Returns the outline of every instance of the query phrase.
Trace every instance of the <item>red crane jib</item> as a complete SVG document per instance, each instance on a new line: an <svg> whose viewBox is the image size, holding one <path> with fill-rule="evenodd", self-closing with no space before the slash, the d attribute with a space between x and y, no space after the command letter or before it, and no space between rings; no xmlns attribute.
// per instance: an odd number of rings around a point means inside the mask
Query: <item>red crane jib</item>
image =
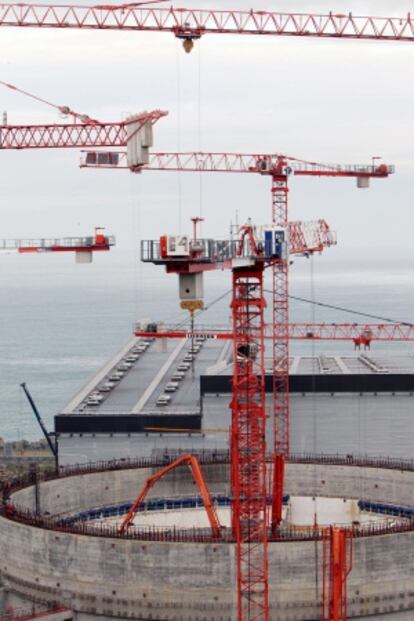
<svg viewBox="0 0 414 621"><path fill-rule="evenodd" d="M289 340L335 340L358 342L362 345L375 341L386 342L390 341L405 342L414 342L414 325L393 323L381 324L352 324L346 323L324 324L312 324L288 323ZM184 330L179 330L174 326L164 325L162 331L156 332L149 332L145 330L138 329L134 332L137 337L172 338L190 338L191 333ZM230 340L234 337L230 329L204 328L200 329L196 327L193 333L194 337L223 340ZM271 326L265 326L264 338L273 338Z"/></svg>
<svg viewBox="0 0 414 621"><path fill-rule="evenodd" d="M383 17L361 16L328 12L323 14L311 13L286 13L256 10L242 11L228 10L144 7L134 4L82 6L50 4L51 5L10 3L0 5L0 27L24 27L134 31L169 32L180 38L189 40L196 39L205 34L232 34L329 38L414 42L414 21L409 13L396 17Z"/></svg>
<svg viewBox="0 0 414 621"><path fill-rule="evenodd" d="M149 170L195 172L219 172L270 175L277 175L283 170L289 174L297 176L384 178L395 172L394 166L383 163L379 164L360 165L346 164L327 164L303 160L285 155L277 154L261 154L210 152L171 152L167 153L151 153L149 163L134 171ZM101 168L128 169L126 151L85 151L82 156L80 166L84 168Z"/></svg>
<svg viewBox="0 0 414 621"><path fill-rule="evenodd" d="M91 121L86 123L63 124L27 125L6 125L0 126L0 149L59 148L110 147L119 147L127 145L127 128L128 122L117 122L99 123ZM156 110L141 115L134 119L134 123L143 125L149 121L154 123L168 112Z"/></svg>

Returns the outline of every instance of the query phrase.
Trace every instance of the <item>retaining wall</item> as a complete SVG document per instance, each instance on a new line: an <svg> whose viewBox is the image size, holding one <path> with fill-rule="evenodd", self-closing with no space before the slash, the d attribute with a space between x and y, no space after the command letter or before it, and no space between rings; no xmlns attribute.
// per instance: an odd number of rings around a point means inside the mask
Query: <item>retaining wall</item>
<svg viewBox="0 0 414 621"><path fill-rule="evenodd" d="M57 600L84 614L169 621L228 621L235 618L235 592L236 570L233 544L179 543L114 539L72 534L31 527L1 517L0 524L1 569L5 584L24 594L51 601ZM414 610L414 532L354 539L354 565L348 584L350 618L382 613ZM319 618L322 575L322 551L320 541L269 543L269 586L272 621L300 621ZM287 464L286 492L293 494L361 497L375 501L413 505L414 472L346 466ZM41 509L52 513L71 513L97 506L131 500L153 469L108 471L43 482L40 487ZM184 468L170 474L153 489L153 496L189 494L195 490L189 470ZM228 492L228 467L223 465L203 467L212 492ZM33 489L27 488L14 493L13 502L33 508Z"/></svg>

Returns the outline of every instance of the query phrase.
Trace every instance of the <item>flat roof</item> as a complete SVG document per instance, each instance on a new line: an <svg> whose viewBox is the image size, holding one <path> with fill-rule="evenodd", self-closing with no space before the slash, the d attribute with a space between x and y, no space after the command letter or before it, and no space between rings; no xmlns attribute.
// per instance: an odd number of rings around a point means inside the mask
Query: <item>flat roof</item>
<svg viewBox="0 0 414 621"><path fill-rule="evenodd" d="M194 354L194 375L192 371L191 362L186 363L190 366L184 373L183 379L177 382L178 386L176 391L167 393L172 398L167 406L157 406L157 400L160 395L165 394L164 390L180 364L185 364L184 358L191 355L191 339L169 340L148 340L135 338L130 341L88 381L62 410L60 414L137 414L177 412L184 413L198 412L200 395L199 376L213 371L222 358L223 343L215 340L207 340L200 344L200 350ZM130 363L130 367L124 370L122 378L114 383L110 391L100 391L99 390L125 362L129 356L140 356L137 360ZM96 405L88 405L88 398L98 390L103 401ZM144 347L143 343L149 343L144 351L139 354L138 349ZM230 360L225 360L223 366L227 366Z"/></svg>
<svg viewBox="0 0 414 621"><path fill-rule="evenodd" d="M191 339L147 339L134 337L123 347L87 382L61 411L63 415L83 414L87 415L146 414L194 414L200 412L200 376L232 376L232 344L214 339L207 339L199 344L199 351L194 354L194 374L188 361L189 368L184 372L183 379L177 382L177 389L172 392L164 391L180 364L185 364L184 358L191 355ZM337 377L351 375L379 376L403 374L414 375L414 357L410 355L388 355L368 352L356 352L351 355L337 355L293 356L289 359L291 376L326 376L333 375ZM121 367L125 366L120 381L113 381L110 390L100 390ZM156 402L160 396L168 394L170 398L167 405L160 405ZM271 361L266 359L266 372L271 375ZM99 395L95 405L91 403L90 397L95 394ZM229 387L223 392L230 392Z"/></svg>

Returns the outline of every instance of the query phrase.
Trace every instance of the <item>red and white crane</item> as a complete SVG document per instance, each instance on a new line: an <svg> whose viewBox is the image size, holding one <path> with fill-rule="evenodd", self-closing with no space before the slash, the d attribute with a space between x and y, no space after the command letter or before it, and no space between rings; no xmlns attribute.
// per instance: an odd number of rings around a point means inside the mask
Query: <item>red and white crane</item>
<svg viewBox="0 0 414 621"><path fill-rule="evenodd" d="M161 152L151 153L147 165L134 167L127 164L127 151L107 151L83 150L80 162L80 168L115 169L122 169L138 173L144 170L184 172L218 172L256 174L268 175L279 168L282 159L286 162L286 175L303 176L332 177L349 177L356 178L360 187L367 187L370 178L384 178L395 172L394 166L375 162L375 157L372 164L366 165L319 163L296 158L282 154L207 152Z"/></svg>
<svg viewBox="0 0 414 621"><path fill-rule="evenodd" d="M264 311L266 304L263 287L263 271L290 254L306 254L322 250L333 243L326 222L323 227L323 242L315 247L306 245L307 234L296 234L293 245L289 245L289 230L275 226L254 227L251 223L241 227L237 239L227 240L199 239L195 227L200 218L194 218L194 235L163 235L157 240L143 240L141 257L143 261L166 267L167 273L176 273L179 278L181 306L191 311L202 306L203 290L202 278L205 271L227 268L232 271L232 301L233 377L230 444L231 465L232 529L236 544L238 595L238 619L269 620L268 595L268 525L266 458L266 423L264 337ZM295 223L296 232L301 229L301 223Z"/></svg>
<svg viewBox="0 0 414 621"><path fill-rule="evenodd" d="M54 253L71 252L76 252L76 261L80 263L88 263L92 261L92 254L96 252L109 251L111 247L115 245L115 237L106 235L103 227L95 227L93 236L82 236L58 238L16 239L0 239L0 253L17 253L21 254L34 253L46 253L50 252Z"/></svg>

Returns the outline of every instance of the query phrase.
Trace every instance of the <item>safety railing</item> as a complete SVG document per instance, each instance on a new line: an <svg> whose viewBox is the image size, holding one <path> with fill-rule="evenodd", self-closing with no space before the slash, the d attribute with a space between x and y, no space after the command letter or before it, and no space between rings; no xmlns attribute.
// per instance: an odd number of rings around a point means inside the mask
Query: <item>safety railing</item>
<svg viewBox="0 0 414 621"><path fill-rule="evenodd" d="M231 259L239 255L239 250L241 250L241 256L251 256L251 251L250 247L247 243L240 246L240 241L230 240L223 240L205 239L189 240L186 248L181 255L174 250L169 249L168 256L162 254L160 239L156 240L141 240L141 261L146 262L180 261L188 260L190 256L192 261L207 262L223 262Z"/></svg>
<svg viewBox="0 0 414 621"><path fill-rule="evenodd" d="M210 528L202 528L194 527L190 528L150 526L133 526L120 535L118 531L119 525L114 523L81 521L74 523L63 523L61 518L49 516L36 515L34 512L16 507L9 507L7 511L3 508L2 513L11 520L30 526L54 531L88 536L146 541L156 541L176 543L182 542L193 543L233 543L234 539L231 528L222 528L219 538L214 537ZM353 524L347 527L352 529L353 538L394 534L414 531L414 518L409 519L381 520L364 524ZM325 529L318 526L282 526L276 533L272 533L269 528L269 541L306 541L321 540Z"/></svg>
<svg viewBox="0 0 414 621"><path fill-rule="evenodd" d="M45 249L45 250L58 247L72 248L83 247L92 247L98 245L115 245L115 236L106 236L98 242L94 236L87 236L85 237L46 238L30 239L0 239L0 250L13 250L21 248L34 248Z"/></svg>
<svg viewBox="0 0 414 621"><path fill-rule="evenodd" d="M178 457L184 451L178 450L161 450L155 456L140 458L123 458L112 460L91 462L69 465L60 467L58 473L54 470L46 470L38 473L38 481L41 482L66 477L128 469L163 467ZM409 459L375 456L362 456L334 454L313 454L291 453L288 459L288 463L323 465L355 466L369 468L389 469L414 472L414 459ZM229 464L229 450L210 450L193 450L192 454L196 455L201 465ZM33 484L33 474L29 473L0 482L0 492L5 490L9 494ZM268 462L273 461L270 453L267 457Z"/></svg>

